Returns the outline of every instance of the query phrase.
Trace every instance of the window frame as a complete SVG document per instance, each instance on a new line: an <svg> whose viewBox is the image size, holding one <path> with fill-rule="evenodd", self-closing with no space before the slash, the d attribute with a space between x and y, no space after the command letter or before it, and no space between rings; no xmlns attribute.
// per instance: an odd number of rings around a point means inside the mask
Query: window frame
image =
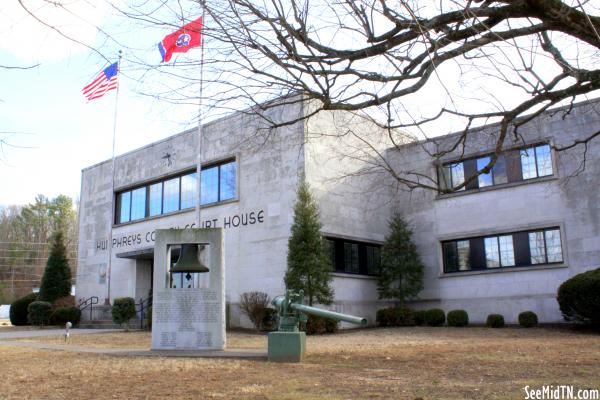
<svg viewBox="0 0 600 400"><path fill-rule="evenodd" d="M369 272L381 266L381 243L356 240L343 238L332 236L324 236L327 246L328 257L331 261L331 273L338 273L353 276L376 277L380 274L377 270L374 274ZM346 260L346 245L357 246L357 254L358 272L348 271ZM373 257L372 260L374 265L369 268L369 255L368 257L369 248L377 248L379 251L372 250ZM374 259L379 256L378 260Z"/></svg>
<svg viewBox="0 0 600 400"><path fill-rule="evenodd" d="M464 179L462 183L479 170L477 164L480 159L492 157L493 153L486 153L461 159L443 162L437 167L438 175L438 192L442 195L483 190L500 187L518 182L525 183L556 176L556 170L554 161L555 157L551 143L547 142L534 143L526 146L508 149L500 153L498 157L503 157L504 171L506 182L498 182L494 169L501 159L497 159L496 163L489 173L491 175L492 185L480 186L479 181L483 173L461 188L453 191L452 188L456 186L452 179L451 172L453 167L461 163L464 174ZM524 151L533 151L533 155L536 174L536 177L524 178L521 161L521 153ZM551 174L539 176L539 170L537 149L548 145L550 161ZM450 183L446 180L447 172L445 171L450 171Z"/></svg>
<svg viewBox="0 0 600 400"><path fill-rule="evenodd" d="M113 219L113 223L115 226L138 222L176 213L188 211L195 208L196 204L182 209L182 185L183 177L194 174L197 174L197 170L190 168L175 174L148 181L144 183L131 186L114 192L115 200ZM239 162L237 157L232 157L209 163L202 165L201 171L210 168L216 167L218 171L217 180L218 200L215 202L200 204L201 207L212 206L237 200L239 193L239 170L238 168ZM226 165L234 163L235 181L234 196L221 201L220 184L220 170L223 165ZM132 207L132 192L145 187L145 206L144 217L133 220L131 219ZM165 182L178 179L177 186L177 206L175 210L165 211ZM151 187L160 183L160 213L152 215L150 215L151 196ZM122 196L129 192L129 219L121 221L122 201ZM197 195L197 183L193 203L200 202Z"/></svg>
<svg viewBox="0 0 600 400"><path fill-rule="evenodd" d="M482 271L517 270L522 268L561 265L565 263L565 258L566 251L563 238L563 227L558 225L553 226L475 236L457 238L457 239L440 240L442 275L449 275L468 272ZM529 234L541 232L544 240L544 262L535 264L531 262L531 251L529 243ZM547 232L556 230L560 241L560 261L549 261ZM462 241L468 241L470 249L469 269L460 271L458 263L457 243ZM487 255L485 245L485 239L496 239L497 253L499 260L499 266L491 268L487 266ZM503 236L512 236L512 253L513 265L503 265L500 238ZM449 264L446 249L453 247L456 260L456 266ZM525 248L527 255L525 258Z"/></svg>

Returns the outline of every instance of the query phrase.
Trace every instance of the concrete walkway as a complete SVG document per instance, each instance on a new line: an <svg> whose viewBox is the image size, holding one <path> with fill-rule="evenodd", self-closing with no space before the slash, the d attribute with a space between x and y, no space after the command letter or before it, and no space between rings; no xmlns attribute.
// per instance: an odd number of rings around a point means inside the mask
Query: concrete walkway
<svg viewBox="0 0 600 400"><path fill-rule="evenodd" d="M67 342L63 344L54 343L32 342L22 342L17 339L25 339L34 337L53 336L60 336L64 334L65 329L45 329L41 330L28 330L4 332L0 331L0 347L5 346L11 347L30 348L49 350L65 351L81 353L102 354L116 356L151 357L218 358L252 359L267 360L267 352L263 349L227 349L223 351L163 350L152 350L121 348L96 348L72 345ZM90 334L114 332L120 332L120 329L71 329L69 334Z"/></svg>
<svg viewBox="0 0 600 400"><path fill-rule="evenodd" d="M10 330L4 331L0 328L0 340L12 339L27 338L39 337L48 336L61 336L65 333L65 329L42 329L20 330ZM79 329L75 328L70 330L70 335L84 334L103 333L116 332L123 331L120 329Z"/></svg>

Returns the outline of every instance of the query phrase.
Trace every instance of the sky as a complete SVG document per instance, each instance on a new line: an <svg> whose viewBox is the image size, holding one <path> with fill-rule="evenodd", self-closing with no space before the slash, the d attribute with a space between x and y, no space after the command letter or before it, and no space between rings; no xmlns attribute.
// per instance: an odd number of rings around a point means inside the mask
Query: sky
<svg viewBox="0 0 600 400"><path fill-rule="evenodd" d="M21 9L17 1L2 1L0 7L0 65L15 67L39 66L25 70L0 68L0 140L4 141L0 154L0 206L32 203L38 193L53 198L62 193L76 199L79 195L82 169L111 158L117 91L108 92L103 98L87 102L80 90L110 63L85 47L63 38L35 20ZM137 93L137 83L127 77L127 70L133 68L123 62L119 89L115 147L117 155L174 134L193 126L193 114L198 107L182 107L176 110L170 105ZM107 10L87 2L79 2L83 8L76 8L72 12L91 17L83 22L47 7L33 8L39 16L61 27L61 31L85 43L98 46L98 35L93 25L103 25L102 19L110 17ZM173 28L164 27L130 39L144 42L137 44L147 50L148 63L159 63L161 57L155 45ZM118 46L108 43L101 52L107 55L114 54L113 62L117 60Z"/></svg>
<svg viewBox="0 0 600 400"><path fill-rule="evenodd" d="M161 58L156 45L164 36L174 31L182 14L190 21L201 14L196 1L162 2L164 11L156 21L164 21L171 25L148 22L144 23L120 16L104 1L91 2L87 0L28 0L24 2L37 17L59 28L61 32L85 45L66 39L25 12L17 0L2 0L0 7L0 206L28 204L40 193L52 199L61 193L78 200L81 181L81 169L112 158L113 130L116 132L115 155L121 154L197 126L198 104L175 104L150 96L140 95L163 89L170 74L185 74L177 60L200 58L200 49L193 49L186 54L174 56L174 61L159 73L151 68L159 65ZM493 79L480 80L481 70L470 70L454 63L444 64L443 76L438 74L409 101L402 103L404 107L416 116L429 116L441 106L447 106L444 93L460 93L462 97L454 96L453 102L467 104L467 109L484 111L479 106L494 109L508 107L521 99L510 85L501 90ZM117 60L120 48L125 50L119 78L119 93L113 90L100 99L87 102L80 91L104 68ZM462 129L464 125L454 125L445 117L425 134L429 137ZM537 65L545 68L548 56L536 53ZM133 60L150 67L141 75L140 68L127 60ZM597 51L592 48L591 64L597 63ZM513 62L509 48L506 52L503 61ZM127 7L124 0L111 0L118 6ZM110 39L97 30L98 26L110 33ZM490 104L479 102L485 92ZM52 3L68 5L68 12ZM333 38L344 43L347 38L338 36ZM568 47L577 54L579 50L576 45ZM33 67L26 69L1 68L6 67ZM176 9L169 8L173 4L182 6ZM100 49L101 55L89 48Z"/></svg>

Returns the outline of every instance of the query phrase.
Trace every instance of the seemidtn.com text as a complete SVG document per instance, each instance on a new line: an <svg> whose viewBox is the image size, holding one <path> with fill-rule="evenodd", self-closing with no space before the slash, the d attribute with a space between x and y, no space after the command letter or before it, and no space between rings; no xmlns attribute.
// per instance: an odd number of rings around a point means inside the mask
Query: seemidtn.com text
<svg viewBox="0 0 600 400"><path fill-rule="evenodd" d="M533 388L528 385L523 388L525 395L525 400L600 400L600 390L596 389L577 389L572 385L545 385L537 388Z"/></svg>

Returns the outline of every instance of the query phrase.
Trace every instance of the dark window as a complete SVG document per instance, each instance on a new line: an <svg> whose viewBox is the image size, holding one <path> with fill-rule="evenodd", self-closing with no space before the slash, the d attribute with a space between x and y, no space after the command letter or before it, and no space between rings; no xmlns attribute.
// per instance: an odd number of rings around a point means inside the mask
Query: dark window
<svg viewBox="0 0 600 400"><path fill-rule="evenodd" d="M380 246L366 245L367 267L367 275L377 275L379 274L381 258L380 251Z"/></svg>
<svg viewBox="0 0 600 400"><path fill-rule="evenodd" d="M358 243L352 243L344 242L344 272L351 273L359 273L360 271L359 262Z"/></svg>
<svg viewBox="0 0 600 400"><path fill-rule="evenodd" d="M335 238L327 238L326 241L333 271L352 274L371 275L378 275L381 263L380 245L376 244L348 240Z"/></svg>
<svg viewBox="0 0 600 400"><path fill-rule="evenodd" d="M449 273L461 271L499 268L542 264L563 263L560 229L556 228L549 229L519 232L495 236L479 237L446 241L442 242L442 248L444 268L444 272Z"/></svg>
<svg viewBox="0 0 600 400"><path fill-rule="evenodd" d="M499 155L490 172L481 174L475 179L467 183L464 189L468 190L536 178L553 175L551 149L548 143L521 149L507 151ZM465 182L467 178L474 175L485 167L491 160L491 155L445 164L441 167L440 180L440 188L447 191Z"/></svg>
<svg viewBox="0 0 600 400"><path fill-rule="evenodd" d="M464 183L464 167L463 162L458 162L444 165L442 169L442 176L444 184L444 189L451 189L460 185ZM464 186L462 188L458 190L464 190Z"/></svg>
<svg viewBox="0 0 600 400"><path fill-rule="evenodd" d="M191 208L196 206L197 192L197 173L189 172L184 174L122 192L116 194L115 220L116 224L145 219L145 218ZM236 198L237 192L237 179L236 160L202 168L201 178L202 198L201 204L209 204Z"/></svg>
<svg viewBox="0 0 600 400"><path fill-rule="evenodd" d="M515 258L513 244L513 239L512 235L504 235L502 236L484 237L484 244L486 256L486 268L495 268L511 266L515 266Z"/></svg>

